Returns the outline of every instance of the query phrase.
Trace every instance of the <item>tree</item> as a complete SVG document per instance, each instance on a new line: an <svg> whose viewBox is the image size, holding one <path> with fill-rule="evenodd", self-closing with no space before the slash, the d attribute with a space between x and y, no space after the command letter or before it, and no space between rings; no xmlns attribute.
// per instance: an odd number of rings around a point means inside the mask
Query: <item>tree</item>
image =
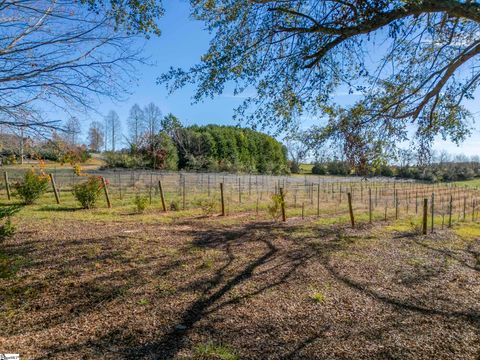
<svg viewBox="0 0 480 360"><path fill-rule="evenodd" d="M129 132L129 141L132 146L136 149L141 145L140 141L145 130L145 115L143 111L138 104L134 104L131 108L127 122L128 122Z"/></svg>
<svg viewBox="0 0 480 360"><path fill-rule="evenodd" d="M81 133L81 128L79 119L76 117L70 117L67 121L64 128L65 128L65 139L68 144L73 145L77 145L78 141L78 138Z"/></svg>
<svg viewBox="0 0 480 360"><path fill-rule="evenodd" d="M153 103L149 103L144 109L145 123L145 132L148 138L153 138L160 130L160 126L162 118L162 113L159 107Z"/></svg>
<svg viewBox="0 0 480 360"><path fill-rule="evenodd" d="M116 146L121 138L121 124L120 119L117 113L112 109L105 117L105 138L106 136L105 145L105 149L107 150L109 144L111 152L116 150Z"/></svg>
<svg viewBox="0 0 480 360"><path fill-rule="evenodd" d="M166 132L169 136L173 137L172 135L174 134L176 130L177 130L183 127L180 121L176 116L171 113L169 113L161 120L160 125L162 131Z"/></svg>
<svg viewBox="0 0 480 360"><path fill-rule="evenodd" d="M292 173L300 173L300 166L302 161L304 161L307 156L309 151L307 143L304 138L305 134L297 130L290 134L285 137L284 141L285 141L291 163L290 169Z"/></svg>
<svg viewBox="0 0 480 360"><path fill-rule="evenodd" d="M46 120L42 114L41 108L54 107L60 110L85 109L92 109L92 95L103 95L116 97L125 91L127 82L133 75L133 67L136 63L143 62L139 47L133 43L135 38L141 35L159 34L157 22L163 11L160 0L142 2L134 1L100 0L81 0L45 1L25 0L21 1L7 0L1 2L0 37L0 65L2 69L0 76L0 123L12 127L23 126L29 129L56 128L62 126L54 121Z"/></svg>
<svg viewBox="0 0 480 360"><path fill-rule="evenodd" d="M330 106L335 90L342 86L351 92L360 92L363 96L360 106L366 109L358 126L364 129L372 128L378 132L368 135L383 138L390 133L399 138L391 143L399 143L410 123L415 123L418 148L426 154L435 136L439 134L458 143L469 134L469 113L462 105L465 99L471 98L480 81L480 69L477 65L480 53L480 41L477 35L480 29L480 3L475 1L453 0L292 0L220 1L200 0L193 2L192 15L203 22L213 34L208 51L203 55L200 63L187 70L174 68L159 78L172 91L191 83L197 84L196 101L222 93L227 82L235 83L234 93L256 90L236 111L236 116L245 119L255 126L270 125L282 130L302 115L323 115L324 106Z"/></svg>
<svg viewBox="0 0 480 360"><path fill-rule="evenodd" d="M103 146L104 144L104 136L103 127L101 123L97 121L93 121L90 125L88 132L89 148L91 151L95 152L99 152Z"/></svg>

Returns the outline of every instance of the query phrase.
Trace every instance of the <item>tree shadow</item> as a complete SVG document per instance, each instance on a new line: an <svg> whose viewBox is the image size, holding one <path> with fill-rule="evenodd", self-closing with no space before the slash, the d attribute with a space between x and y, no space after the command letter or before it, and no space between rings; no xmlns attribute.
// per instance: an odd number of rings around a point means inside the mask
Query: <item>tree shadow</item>
<svg viewBox="0 0 480 360"><path fill-rule="evenodd" d="M315 263L338 285L349 289L356 294L395 309L392 319L373 330L366 324L357 326L359 336L378 338L382 333L401 326L401 319L409 314L440 317L445 321L455 319L480 329L480 312L473 307L451 310L436 302L435 295L421 301L410 293L400 296L393 295L359 279L332 261L335 255L346 251L357 242L368 238L368 228L352 230L344 226L312 226L307 234L303 225L283 225L267 222L251 223L234 227L220 226L216 228L209 224L201 224L200 220L188 228L176 230L177 234L191 239L177 249L183 258L170 258L158 263L159 255L151 255L144 258L145 264L138 264L132 269L123 269L117 273L106 275L98 274L58 299L59 303L77 304L73 313L37 320L35 329L39 331L44 323L52 327L88 313L103 304L122 300L123 294L147 281L142 275L143 271L162 279L166 273L172 272L193 261L196 255L186 256L193 249L201 254L211 251L221 253L221 258L204 275L199 268L189 268L192 273L191 279L175 289L174 298L183 293L201 293L179 310L175 319L155 332L155 338L146 342L138 339L134 333L125 333L119 326L96 338L66 346L52 346L45 357L53 358L74 353L97 354L124 359L151 358L169 359L179 357L186 348L191 348L191 336L201 328L204 333L214 333L215 315L246 300L257 299L270 291L303 279L294 277L310 264ZM46 253L39 251L33 254L35 258L45 258L32 264L33 269L53 263L52 270L60 272L62 266L83 268L94 266L96 262L131 261L118 255L117 249L102 249L103 253L96 256L82 256L55 263L53 255L66 246L73 249L86 241L92 244L108 244L118 237L103 236L99 238L67 240L57 244ZM318 341L326 341L326 334L335 324L321 324L314 334L301 333L281 349L267 348L264 357L299 358L316 358L316 354L308 349ZM283 330L265 323L258 327L275 335ZM415 243L422 242L413 236L395 239ZM23 242L24 251L32 251L30 243ZM243 336L234 329L228 337ZM131 279L127 285L118 284L124 279ZM302 331L296 324L288 324L294 329ZM430 281L433 277L422 278L423 283ZM413 273L412 280L423 274ZM473 255L478 257L478 253L472 248ZM386 349L382 356L389 357ZM375 357L382 358L381 351ZM310 317L308 313L298 316Z"/></svg>

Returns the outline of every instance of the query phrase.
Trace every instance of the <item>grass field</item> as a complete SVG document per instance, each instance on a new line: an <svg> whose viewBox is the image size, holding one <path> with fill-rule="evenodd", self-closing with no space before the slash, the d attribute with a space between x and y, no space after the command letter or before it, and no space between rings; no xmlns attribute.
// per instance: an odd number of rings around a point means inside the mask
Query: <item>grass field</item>
<svg viewBox="0 0 480 360"><path fill-rule="evenodd" d="M311 174L312 172L313 164L300 164L300 169L302 174Z"/></svg>
<svg viewBox="0 0 480 360"><path fill-rule="evenodd" d="M460 186L465 186L477 188L480 188L480 179L475 179L471 180L463 181L456 182L454 183Z"/></svg>
<svg viewBox="0 0 480 360"><path fill-rule="evenodd" d="M214 211L208 215L196 202L206 195L189 183L185 210L162 212L158 194L153 193L152 202L143 213L137 213L133 202L134 192L126 193L111 184L113 209L108 209L102 196L94 210L81 210L66 187L61 194L61 204L57 205L51 193L47 193L34 205L23 208L13 220L19 231L0 246L0 351L20 354L22 359L389 359L477 359L480 352L480 223L472 203L467 209L468 217L462 218L463 196L476 197L476 191L406 183L371 182L306 184L294 177L287 185L287 222L273 221L268 209L272 204L269 193L265 193L260 204L258 189L242 188L241 201L235 191L238 178L234 178L226 189L227 217L219 216L218 197ZM437 193L435 232L420 236L421 211L415 212L415 194L428 195L433 191ZM456 197L452 229L445 225L445 206L449 193ZM354 193L355 229L351 228L345 194L339 191ZM367 185L376 194L371 224L368 217ZM181 204L182 197L172 182L165 195ZM400 213L398 217L392 206L392 189L396 189ZM18 197L8 201L0 190L1 205L18 203ZM194 181L206 180L201 174L187 179ZM303 218L300 203L309 203ZM271 179L270 188L282 179ZM384 204L389 212L385 222Z"/></svg>

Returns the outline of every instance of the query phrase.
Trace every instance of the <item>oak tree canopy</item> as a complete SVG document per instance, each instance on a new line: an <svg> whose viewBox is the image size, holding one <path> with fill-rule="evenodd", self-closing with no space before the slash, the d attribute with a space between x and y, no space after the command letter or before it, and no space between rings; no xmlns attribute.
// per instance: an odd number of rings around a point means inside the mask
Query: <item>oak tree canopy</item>
<svg viewBox="0 0 480 360"><path fill-rule="evenodd" d="M214 0L191 0L192 15L205 23L212 36L209 48L198 64L189 69L173 68L158 79L173 91L191 83L197 84L195 100L220 94L228 83L235 83L235 94L255 92L236 109L236 116L256 126L268 126L283 130L303 116L318 117L327 114L330 119L326 128L316 128L331 134L335 133L336 121L345 123L345 118L331 117L335 113L341 113L332 102L336 91L343 89L363 95L353 110L357 117L353 123L358 135L367 129L370 136L383 141L397 142L408 138L408 124L414 124L416 139L421 148L428 149L436 134L458 143L469 134L469 113L464 106L466 99L471 99L480 81L478 62L480 50L480 4L473 0Z"/></svg>

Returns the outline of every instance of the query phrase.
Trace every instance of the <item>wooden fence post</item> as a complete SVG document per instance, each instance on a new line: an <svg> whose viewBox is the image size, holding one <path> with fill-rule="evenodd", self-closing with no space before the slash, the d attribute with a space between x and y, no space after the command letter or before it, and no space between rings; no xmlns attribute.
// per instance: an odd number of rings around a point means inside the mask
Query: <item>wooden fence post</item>
<svg viewBox="0 0 480 360"><path fill-rule="evenodd" d="M321 216L320 215L320 184L318 184L317 187L317 217Z"/></svg>
<svg viewBox="0 0 480 360"><path fill-rule="evenodd" d="M434 221L435 207L434 209L435 203L435 195L436 194L432 193L432 197L431 202L432 200L431 209L431 231L433 234L434 230Z"/></svg>
<svg viewBox="0 0 480 360"><path fill-rule="evenodd" d="M475 219L475 215L476 201L475 199L472 199L472 223Z"/></svg>
<svg viewBox="0 0 480 360"><path fill-rule="evenodd" d="M369 222L372 223L372 194L371 189L370 187L368 191L369 201Z"/></svg>
<svg viewBox="0 0 480 360"><path fill-rule="evenodd" d="M185 177L183 177L182 190L182 209L185 210L186 208L186 190Z"/></svg>
<svg viewBox="0 0 480 360"><path fill-rule="evenodd" d="M223 183L220 183L220 187L221 203L221 216L225 216L225 212L224 195L224 188Z"/></svg>
<svg viewBox="0 0 480 360"><path fill-rule="evenodd" d="M241 180L239 176L238 179L238 197L240 205L242 203L241 190Z"/></svg>
<svg viewBox="0 0 480 360"><path fill-rule="evenodd" d="M8 200L12 200L11 199L10 184L9 183L8 174L6 170L4 173L4 177L5 183L7 194Z"/></svg>
<svg viewBox="0 0 480 360"><path fill-rule="evenodd" d="M427 234L427 226L428 208L428 199L426 198L424 198L423 207L423 213L422 230L422 234L425 235Z"/></svg>
<svg viewBox="0 0 480 360"><path fill-rule="evenodd" d="M452 226L452 220L453 204L453 195L450 196L449 211L449 216L448 227L451 228Z"/></svg>
<svg viewBox="0 0 480 360"><path fill-rule="evenodd" d="M165 201L161 180L158 181L160 195L161 199L162 207L164 212L166 212L167 211Z"/></svg>
<svg viewBox="0 0 480 360"><path fill-rule="evenodd" d="M49 175L52 185L52 186L54 193L57 205L58 204L60 204L60 201L58 192L55 181L53 174L50 173Z"/></svg>
<svg viewBox="0 0 480 360"><path fill-rule="evenodd" d="M351 224L352 228L356 227L355 226L354 216L353 212L352 203L352 197L350 192L348 193L347 193L349 209Z"/></svg>
<svg viewBox="0 0 480 360"><path fill-rule="evenodd" d="M286 222L285 202L284 197L283 189L281 186L279 189L280 193L281 203L282 221L285 222Z"/></svg>
<svg viewBox="0 0 480 360"><path fill-rule="evenodd" d="M108 190L106 181L104 177L102 177L102 182L106 199L108 208L111 208L111 203Z"/></svg>
<svg viewBox="0 0 480 360"><path fill-rule="evenodd" d="M395 220L398 220L399 210L399 203L398 194L398 190L395 190L394 198L395 206Z"/></svg>

